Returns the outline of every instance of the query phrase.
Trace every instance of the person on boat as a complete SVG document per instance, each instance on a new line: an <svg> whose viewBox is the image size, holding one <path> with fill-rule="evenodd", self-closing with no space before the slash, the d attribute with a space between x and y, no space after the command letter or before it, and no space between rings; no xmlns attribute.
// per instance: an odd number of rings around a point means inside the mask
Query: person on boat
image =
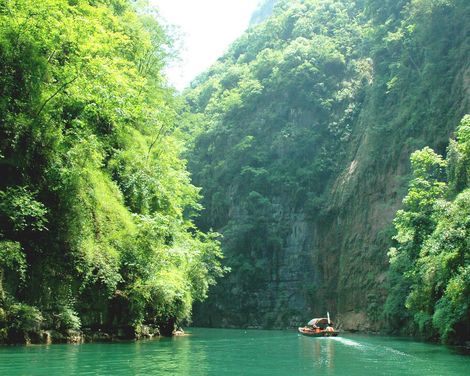
<svg viewBox="0 0 470 376"><path fill-rule="evenodd" d="M332 324L328 324L328 325L325 330L328 332L334 332L334 327L333 329Z"/></svg>

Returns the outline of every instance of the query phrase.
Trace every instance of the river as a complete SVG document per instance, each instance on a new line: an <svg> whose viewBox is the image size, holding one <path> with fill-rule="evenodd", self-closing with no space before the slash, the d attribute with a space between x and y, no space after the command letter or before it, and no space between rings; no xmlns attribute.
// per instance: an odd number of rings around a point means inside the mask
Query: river
<svg viewBox="0 0 470 376"><path fill-rule="evenodd" d="M188 335L183 337L167 338L145 341L114 343L74 345L47 345L0 347L0 375L14 376L18 375L33 376L100 375L125 376L134 375L192 375L255 375L278 376L329 375L360 376L375 375L420 375L433 376L470 375L470 356L461 354L457 350L443 346L390 337L347 334L334 338L312 338L300 336L295 331L230 330L217 329L188 329Z"/></svg>

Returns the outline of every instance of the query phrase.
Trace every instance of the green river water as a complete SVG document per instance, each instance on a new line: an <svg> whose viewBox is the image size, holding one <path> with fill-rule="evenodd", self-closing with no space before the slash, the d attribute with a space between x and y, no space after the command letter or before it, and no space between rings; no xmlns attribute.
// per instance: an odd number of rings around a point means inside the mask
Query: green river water
<svg viewBox="0 0 470 376"><path fill-rule="evenodd" d="M43 375L54 376L77 375L234 375L303 375L343 375L347 376L366 375L463 375L470 376L470 357L448 347L389 337L345 334L335 338L311 338L300 336L295 331L276 331L205 329L189 329L187 336L146 341L99 344L0 347L0 375Z"/></svg>

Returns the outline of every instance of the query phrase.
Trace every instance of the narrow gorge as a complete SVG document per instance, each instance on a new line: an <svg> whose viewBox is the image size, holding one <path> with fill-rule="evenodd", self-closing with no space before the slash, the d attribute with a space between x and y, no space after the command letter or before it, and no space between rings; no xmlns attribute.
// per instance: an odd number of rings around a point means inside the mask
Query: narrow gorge
<svg viewBox="0 0 470 376"><path fill-rule="evenodd" d="M470 6L466 1L406 1L389 2L365 0L361 1L277 1L271 16L266 15L274 3L267 1L254 18L255 24L233 44L228 52L192 85L185 95L192 112L199 115L200 126L194 147L189 155L189 165L195 184L202 187L204 210L198 224L205 229L213 229L222 233L226 263L233 271L211 291L209 300L197 306L195 320L198 325L239 327L285 328L295 326L329 310L346 330L384 331L394 326L383 310L390 286L388 253L395 231L392 222L406 194L411 175L410 154L427 145L443 155L462 117L470 111L470 44L468 19Z"/></svg>

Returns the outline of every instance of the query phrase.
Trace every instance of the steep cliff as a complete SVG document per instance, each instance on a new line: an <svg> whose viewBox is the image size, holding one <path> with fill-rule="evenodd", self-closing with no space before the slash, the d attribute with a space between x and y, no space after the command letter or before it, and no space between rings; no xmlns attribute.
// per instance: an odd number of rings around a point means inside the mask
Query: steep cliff
<svg viewBox="0 0 470 376"><path fill-rule="evenodd" d="M398 2L311 0L279 3L270 18L247 31L216 64L195 81L185 96L201 127L191 154L189 166L196 184L203 188L205 210L198 224L206 229L213 228L224 234L223 248L232 273L212 291L209 301L196 307L195 322L201 325L287 327L330 310L346 329L379 329L387 326L382 311L387 294L388 249L392 243L393 228L391 222L406 192L410 153L426 144L443 153L450 136L464 114L470 111L469 80L469 27L470 5L465 1L402 1Z"/></svg>

